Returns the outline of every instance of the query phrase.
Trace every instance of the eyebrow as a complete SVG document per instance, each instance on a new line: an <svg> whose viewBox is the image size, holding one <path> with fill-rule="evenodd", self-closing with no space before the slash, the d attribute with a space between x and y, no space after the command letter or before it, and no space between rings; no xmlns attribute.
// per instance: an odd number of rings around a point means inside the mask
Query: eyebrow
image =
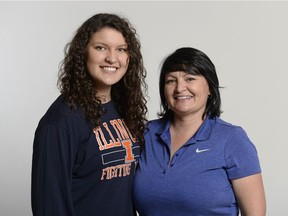
<svg viewBox="0 0 288 216"><path fill-rule="evenodd" d="M96 42L98 41L94 42L91 42L92 45L98 45L111 46L107 44L102 42ZM121 45L117 45L117 47L126 47L127 49L128 45L129 44L119 44Z"/></svg>

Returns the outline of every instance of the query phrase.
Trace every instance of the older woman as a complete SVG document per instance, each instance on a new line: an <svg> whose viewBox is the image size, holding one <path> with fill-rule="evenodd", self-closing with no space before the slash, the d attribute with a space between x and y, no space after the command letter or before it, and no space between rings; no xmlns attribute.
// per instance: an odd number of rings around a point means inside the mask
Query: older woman
<svg viewBox="0 0 288 216"><path fill-rule="evenodd" d="M242 128L223 121L219 117L221 113L220 107L221 103L218 80L215 68L210 59L201 51L193 48L185 47L177 50L166 58L161 69L160 80L160 91L162 110L160 114L161 118L150 122L145 135L145 148L140 157L139 166L134 182L134 187L133 191L136 208L141 216L222 216L226 215L235 216L239 214L239 208L242 216L264 216L266 208L264 190L262 181L260 165L255 147L249 139Z"/></svg>

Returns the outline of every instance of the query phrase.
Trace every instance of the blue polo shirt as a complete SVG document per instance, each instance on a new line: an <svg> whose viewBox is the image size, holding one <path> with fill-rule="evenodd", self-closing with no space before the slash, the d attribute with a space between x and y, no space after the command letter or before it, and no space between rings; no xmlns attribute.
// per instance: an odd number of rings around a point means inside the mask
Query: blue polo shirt
<svg viewBox="0 0 288 216"><path fill-rule="evenodd" d="M260 166L256 149L242 128L223 121L217 117L212 119L207 118L193 137L176 152L171 162L169 164L170 152L170 134L169 130L171 122L164 119L153 120L149 124L145 136L145 148L141 155L137 172L134 180L133 193L135 207L141 216L212 216L216 215L223 216L228 215L233 216L238 215L238 207L230 180L240 178L261 172Z"/></svg>

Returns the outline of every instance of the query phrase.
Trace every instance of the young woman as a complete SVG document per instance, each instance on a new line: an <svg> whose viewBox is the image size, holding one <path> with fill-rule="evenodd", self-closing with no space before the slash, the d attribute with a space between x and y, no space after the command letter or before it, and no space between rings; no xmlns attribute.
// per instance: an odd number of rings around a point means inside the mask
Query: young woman
<svg viewBox="0 0 288 216"><path fill-rule="evenodd" d="M131 190L134 174L140 151L140 145L143 141L143 135L146 119L146 102L145 98L146 88L145 80L146 75L140 50L140 43L135 30L127 20L114 14L101 13L91 17L80 26L71 42L66 47L66 54L60 69L59 82L61 94L54 102L40 121L35 133L33 148L32 177L32 210L34 216L116 216L133 216L134 212L131 197Z"/></svg>

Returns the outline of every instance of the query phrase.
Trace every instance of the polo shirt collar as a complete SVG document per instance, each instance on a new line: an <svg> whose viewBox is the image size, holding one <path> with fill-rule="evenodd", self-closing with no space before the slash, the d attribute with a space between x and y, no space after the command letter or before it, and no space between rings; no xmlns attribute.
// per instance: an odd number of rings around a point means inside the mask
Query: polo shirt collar
<svg viewBox="0 0 288 216"><path fill-rule="evenodd" d="M210 118L207 117L203 122L199 129L197 131L194 135L187 143L188 145L188 143L192 144L197 142L198 141L203 141L208 140L211 134L212 129L214 126L216 122L218 117ZM156 131L156 134L160 135L163 141L164 140L170 139L170 131L169 131L171 123L171 118L169 118L169 119L165 121L165 119L161 119L162 121L162 127L159 127L158 131Z"/></svg>

